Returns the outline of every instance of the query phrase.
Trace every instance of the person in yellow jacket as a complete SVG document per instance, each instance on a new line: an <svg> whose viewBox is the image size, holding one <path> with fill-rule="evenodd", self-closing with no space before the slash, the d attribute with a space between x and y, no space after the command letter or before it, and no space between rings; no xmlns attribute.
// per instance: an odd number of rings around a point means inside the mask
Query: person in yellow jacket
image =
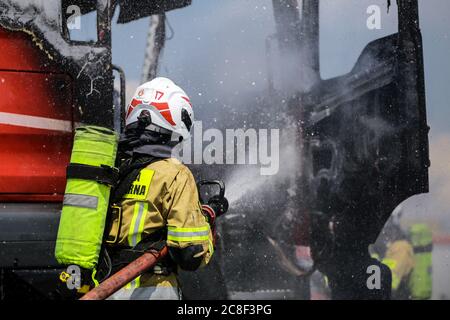
<svg viewBox="0 0 450 320"><path fill-rule="evenodd" d="M397 300L420 299L427 299L431 298L431 256L432 240L430 228L423 224L416 224L412 226L407 235L400 227L400 219L402 212L402 208L400 205L393 213L382 232L382 233L373 247L374 251L374 255L390 268L392 275L392 298Z"/></svg>
<svg viewBox="0 0 450 320"><path fill-rule="evenodd" d="M386 253L381 262L390 268L392 275L392 298L398 300L406 300L410 298L409 279L415 265L413 248L409 241L405 239L399 239L392 242L388 243Z"/></svg>
<svg viewBox="0 0 450 320"><path fill-rule="evenodd" d="M193 119L193 110L188 97L185 92L170 80L165 78L157 78L138 87L132 100L125 111L125 132L119 144L119 148L128 158L120 168L120 182L113 196L118 206L108 231L110 240L108 246L113 267L117 269L134 260L141 251L160 241L165 241L169 249L169 255L152 269L137 278L114 294L110 299L131 299L135 300L162 299L181 299L181 293L177 278L177 268L193 271L209 262L214 252L214 224L215 212L213 206L202 206L199 201L199 195L194 178L189 169L178 160L172 157L172 150L180 142L189 138Z"/></svg>
<svg viewBox="0 0 450 320"><path fill-rule="evenodd" d="M377 258L391 270L392 278L391 286L392 290L391 294L391 298L395 300L405 300L409 299L409 293L408 282L411 272L414 267L414 255L413 248L408 239L407 235L402 229L400 223L402 212L402 207L400 204L394 211L384 227L376 242L371 248L373 257Z"/></svg>

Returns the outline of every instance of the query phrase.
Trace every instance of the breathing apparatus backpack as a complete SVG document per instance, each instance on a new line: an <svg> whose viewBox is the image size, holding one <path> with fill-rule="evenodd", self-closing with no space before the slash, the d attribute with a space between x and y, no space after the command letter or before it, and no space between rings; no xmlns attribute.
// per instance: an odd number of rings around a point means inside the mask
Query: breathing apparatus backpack
<svg viewBox="0 0 450 320"><path fill-rule="evenodd" d="M98 285L97 276L104 273L104 279L111 273L112 267L111 260L104 244L110 242L105 231L114 223L115 211L116 206L127 192L142 168L159 159L155 157L142 157L138 159L127 159L120 167L120 171L114 167L118 150L118 135L113 131L102 127L87 126L76 129L70 164L67 169L67 181L61 217L58 232L55 251L55 257L60 264L70 266L60 274L60 281L67 283L67 287L78 288L77 293L84 293L90 289L91 285ZM80 271L79 277L71 278L78 270ZM104 270L101 257L105 258Z"/></svg>
<svg viewBox="0 0 450 320"><path fill-rule="evenodd" d="M117 152L118 136L115 132L106 128L94 126L84 126L76 129L70 164L67 169L67 180L55 250L55 257L60 264L67 265L76 265L85 269L96 270L102 245L109 204L111 189L118 179L118 170L114 167Z"/></svg>

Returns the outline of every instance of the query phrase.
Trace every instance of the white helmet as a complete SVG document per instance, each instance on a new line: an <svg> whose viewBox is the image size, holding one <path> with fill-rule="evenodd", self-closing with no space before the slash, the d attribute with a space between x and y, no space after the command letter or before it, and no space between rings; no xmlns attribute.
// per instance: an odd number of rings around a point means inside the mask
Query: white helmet
<svg viewBox="0 0 450 320"><path fill-rule="evenodd" d="M186 93L171 80L163 77L158 77L149 82L144 83L138 87L130 103L126 108L125 113L125 125L127 128L130 124L137 123L141 114L150 115L151 123L144 128L148 130L172 135L172 141L180 140L180 136L184 140L189 139L192 125L194 121L194 116L192 106Z"/></svg>

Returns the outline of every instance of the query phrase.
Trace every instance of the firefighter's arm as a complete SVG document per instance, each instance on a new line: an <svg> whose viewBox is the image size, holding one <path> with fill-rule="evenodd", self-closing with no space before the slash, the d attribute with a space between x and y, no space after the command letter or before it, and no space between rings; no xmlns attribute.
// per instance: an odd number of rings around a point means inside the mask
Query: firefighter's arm
<svg viewBox="0 0 450 320"><path fill-rule="evenodd" d="M168 230L167 243L171 257L182 269L192 271L209 262L214 251L213 244L213 237L210 226L207 219L203 213L199 198L196 183L189 169L185 168L179 172L171 185L165 198L165 202L167 210L167 226Z"/></svg>
<svg viewBox="0 0 450 320"><path fill-rule="evenodd" d="M402 280L407 276L408 276L414 267L414 254L412 246L408 242L404 240L400 240L392 243L389 247L383 260L383 263L387 265L391 269L392 273L392 289L397 290Z"/></svg>

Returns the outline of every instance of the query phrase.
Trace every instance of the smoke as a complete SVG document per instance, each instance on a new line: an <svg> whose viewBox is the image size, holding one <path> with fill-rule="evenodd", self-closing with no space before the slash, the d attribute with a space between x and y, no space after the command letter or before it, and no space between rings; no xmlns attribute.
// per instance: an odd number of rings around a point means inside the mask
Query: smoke
<svg viewBox="0 0 450 320"><path fill-rule="evenodd" d="M265 50L265 40L275 32L271 1L245 1L229 1L225 3L217 1L196 1L190 7L168 13L168 17L175 31L174 39L168 42L162 58L161 73L174 79L188 92L193 102L196 118L212 125L219 125L214 121L227 122L229 116L238 118L242 110L236 108L236 104L243 108L252 109L255 103L246 97L263 95L267 85L267 70ZM385 9L385 0L346 1L342 4L329 0L322 0L321 5L321 71L325 78L350 71L362 49L368 42L396 31L397 21L395 3L389 14L382 9L382 30L368 31L365 27L367 17L366 10L368 5L375 4ZM275 176L261 176L258 168L246 165L237 168L226 178L228 196L234 205L247 197L264 193L279 182L288 178L298 167L296 163L300 162L293 138L285 138L290 135L283 128L280 143L281 166L279 174ZM445 195L447 191L445 170L435 168L444 164L445 155L437 155L445 150L440 144L445 144L443 136L432 140L431 150L432 165L430 171L431 192L434 196L424 195L413 198L428 198L423 202L419 199L412 207L412 215L419 217L443 216L449 201ZM115 56L128 60L118 64L127 66L133 61L132 67L128 67L127 102L136 88L143 59L140 48L144 46L148 22L139 21L128 26L133 29L133 39L124 36L122 31L118 29L120 38L113 42L121 45L114 47ZM379 133L388 128L372 119L363 122L375 133ZM279 104L270 106L273 118L278 116L285 111L277 109L284 103L280 98ZM232 128L246 127L248 118L240 116L240 121L234 121ZM430 11L432 6L424 6L420 9ZM128 28L127 24L119 28ZM128 50L121 54L121 50ZM271 62L283 63L275 60ZM295 188L288 190L295 192ZM428 27L424 26L425 33ZM431 13L426 18L430 19Z"/></svg>
<svg viewBox="0 0 450 320"><path fill-rule="evenodd" d="M126 99L126 105L130 102L134 95L137 88L141 83L137 80L133 79L131 81L127 81L126 84L126 95L125 93Z"/></svg>
<svg viewBox="0 0 450 320"><path fill-rule="evenodd" d="M261 176L258 169L239 169L234 171L230 178L228 178L226 182L227 190L226 196L229 201L230 205L233 206L240 200L245 196L251 195L251 194L259 191L260 192L270 183L271 177L265 176Z"/></svg>
<svg viewBox="0 0 450 320"><path fill-rule="evenodd" d="M290 212L296 212L297 183L302 163L300 145L297 134L298 126L287 117L286 101L276 96L259 104L254 97L267 97L268 74L265 47L266 38L275 32L271 0L225 1L211 0L205 1L195 0L189 8L169 12L167 16L175 32L173 39L167 42L161 61L160 76L167 76L184 88L193 103L196 120L201 120L206 128L280 128L280 168L278 174L273 176L260 175L260 167L251 165L210 167L211 177L224 179L226 186L226 196L230 203L230 212L222 221L232 220L233 213L251 216L250 222L239 219L236 228L240 232L231 235L236 242L242 241L242 246L233 242L227 245L232 249L223 253L234 258L230 265L238 267L230 272L231 277L226 281L241 280L238 274L245 273L252 285L257 285L268 273L270 278L275 278L278 271L261 268L266 258L267 249L261 240L250 238L246 241L245 229L238 228L248 224L259 232L253 221L272 228L281 217L288 217ZM321 0L321 33L320 37L321 73L323 79L342 75L351 70L364 47L371 41L396 32L397 26L395 7L391 8L389 16L382 9L382 30L366 30L367 5L376 4L385 9L386 0L337 1L333 0ZM431 145L430 194L417 196L406 201L404 217L424 221L435 220L444 228L447 215L450 207L450 167L447 159L450 159L450 134L432 138ZM127 25L114 26L114 63L126 67L128 80L127 93L127 102L138 84L143 61L148 22L144 19ZM273 56L270 60L274 70L275 89L280 89L279 82L290 83L289 93L302 88L309 89L309 79L302 83L290 81L291 75L279 71L289 69L290 61L296 61L296 56L282 61ZM361 120L361 126L369 129L377 140L391 128L377 119L367 118ZM426 53L437 51L426 45L435 39L435 35L447 29L439 27L424 35ZM431 63L428 55L428 66L436 66L435 71L445 73L442 67L443 57L434 58ZM427 97L429 105L448 106L447 99L432 101ZM444 122L446 118L441 115L446 109L442 107L436 112L438 121ZM448 77L448 71L434 87L439 89ZM436 75L427 74L427 86ZM256 278L250 271L259 266ZM440 37L434 44L443 45ZM202 170L209 170L208 166L202 164ZM447 21L443 18L442 26L447 26ZM271 287L279 287L281 282L277 282ZM239 256L240 247L244 252ZM278 64L284 64L277 70Z"/></svg>
<svg viewBox="0 0 450 320"><path fill-rule="evenodd" d="M168 18L174 27L175 32L174 39L166 43L160 71L161 75L166 75L173 78L189 95L196 111L201 110L203 117L197 119L205 120L222 108L223 104L230 103L236 104L236 100L242 100L250 93L256 95L267 87L265 44L265 38L275 31L274 25L271 0L229 1L219 1L194 1L192 5L182 10L177 10L168 13Z"/></svg>
<svg viewBox="0 0 450 320"><path fill-rule="evenodd" d="M289 183L289 188L285 190L290 195L295 195L295 182L300 172L301 162L298 138L298 127L285 116L286 126L282 129L279 142L280 158L279 172L275 175L267 176L261 175L260 169L255 167L243 166L235 170L226 178L227 191L226 195L229 201L231 206L238 205L240 201L255 197L263 202L267 193L280 192L277 188L280 184L284 184Z"/></svg>
<svg viewBox="0 0 450 320"><path fill-rule="evenodd" d="M390 134L396 130L398 130L391 125L386 121L381 118L377 117L372 117L362 116L360 120L360 121L363 125L367 127L367 129L376 134L377 134L377 136L375 140L377 140L384 135L386 135Z"/></svg>
<svg viewBox="0 0 450 320"><path fill-rule="evenodd" d="M398 28L397 9L396 1L393 1L388 14L386 0L343 0L339 1L331 0L320 0L320 26L321 30L320 35L321 73L323 78L327 79L347 73L352 69L361 51L369 42L397 32ZM369 16L367 13L367 8L373 5L379 6L381 10L381 29L368 30L367 26L367 20Z"/></svg>

